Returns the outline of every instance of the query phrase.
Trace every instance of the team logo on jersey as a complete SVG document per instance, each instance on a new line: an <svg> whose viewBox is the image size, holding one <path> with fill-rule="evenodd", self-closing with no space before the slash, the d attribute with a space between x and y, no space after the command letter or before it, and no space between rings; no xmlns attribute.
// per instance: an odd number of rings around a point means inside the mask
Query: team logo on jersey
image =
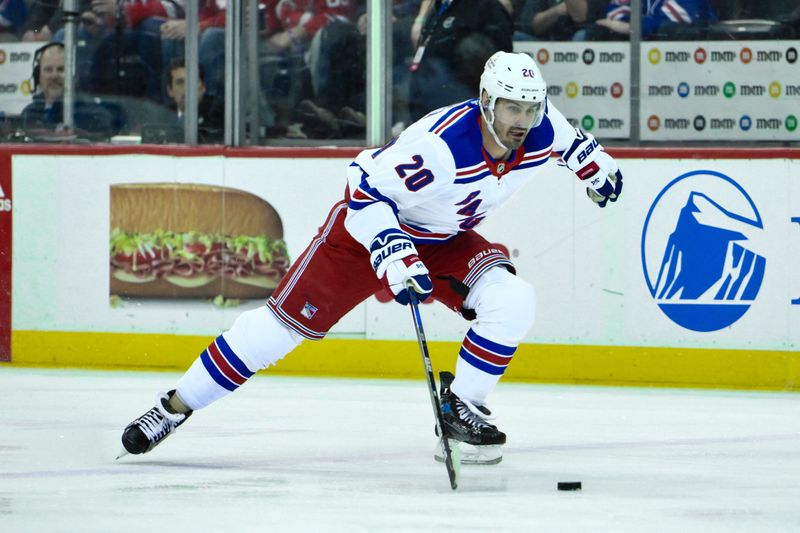
<svg viewBox="0 0 800 533"><path fill-rule="evenodd" d="M310 320L315 314L319 309L307 301L303 307L301 311L301 315Z"/></svg>
<svg viewBox="0 0 800 533"><path fill-rule="evenodd" d="M642 235L641 252L644 277L651 296L665 315L680 327L699 332L711 332L730 326L745 314L758 295L765 273L766 259L760 252L758 243L763 232L763 222L756 206L745 190L729 176L711 170L697 170L681 175L668 184L657 196L646 217Z"/></svg>

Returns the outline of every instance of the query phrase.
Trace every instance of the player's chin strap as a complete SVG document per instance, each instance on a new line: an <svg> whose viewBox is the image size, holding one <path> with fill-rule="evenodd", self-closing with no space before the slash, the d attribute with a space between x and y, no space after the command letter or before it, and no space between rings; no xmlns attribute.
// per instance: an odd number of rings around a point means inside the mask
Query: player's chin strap
<svg viewBox="0 0 800 533"><path fill-rule="evenodd" d="M491 109L488 109L488 106L480 105L481 114L488 127L491 135L497 144L506 151L512 150L501 142L494 128L494 121L496 116L494 112L494 99L491 104ZM541 123L544 113L543 111L530 125L527 129L528 133L533 128L537 126Z"/></svg>
<svg viewBox="0 0 800 533"><path fill-rule="evenodd" d="M494 110L492 104L492 109L488 109L482 103L480 107L482 116L487 125L491 135L495 141L502 149L506 151L510 151L510 149L503 144L500 140L496 133L493 125L495 117ZM487 115L491 116L491 120Z"/></svg>

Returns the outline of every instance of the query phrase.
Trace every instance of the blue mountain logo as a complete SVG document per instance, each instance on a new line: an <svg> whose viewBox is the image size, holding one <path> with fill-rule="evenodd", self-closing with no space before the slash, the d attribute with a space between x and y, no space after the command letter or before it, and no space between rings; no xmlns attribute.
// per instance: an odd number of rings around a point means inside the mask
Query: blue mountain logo
<svg viewBox="0 0 800 533"><path fill-rule="evenodd" d="M766 259L758 253L757 243L763 230L763 223L755 205L741 186L729 177L713 171L695 171L680 176L667 185L656 198L647 216L642 236L642 256L644 275L650 292L660 309L675 323L690 330L704 332L716 331L731 325L744 315L757 296L765 275Z"/></svg>

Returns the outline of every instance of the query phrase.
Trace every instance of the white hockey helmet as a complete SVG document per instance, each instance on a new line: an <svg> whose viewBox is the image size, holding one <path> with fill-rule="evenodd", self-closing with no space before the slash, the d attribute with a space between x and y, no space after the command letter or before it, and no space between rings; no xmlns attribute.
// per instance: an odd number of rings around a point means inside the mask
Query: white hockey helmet
<svg viewBox="0 0 800 533"><path fill-rule="evenodd" d="M486 62L480 81L481 113L496 141L497 137L494 128L495 115L494 110L498 97L520 102L531 102L539 104L531 128L539 125L544 115L545 99L547 95L547 85L532 57L524 53L511 53L500 51L492 55ZM488 96L488 100L484 102L483 98L484 90Z"/></svg>

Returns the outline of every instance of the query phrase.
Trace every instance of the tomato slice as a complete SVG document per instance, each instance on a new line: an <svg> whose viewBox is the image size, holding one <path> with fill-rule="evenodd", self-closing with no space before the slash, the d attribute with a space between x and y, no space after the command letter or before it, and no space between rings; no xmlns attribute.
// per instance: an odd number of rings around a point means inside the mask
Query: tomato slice
<svg viewBox="0 0 800 533"><path fill-rule="evenodd" d="M184 250L190 253L197 255L201 255L206 254L207 248L204 244L200 243L192 243L184 245Z"/></svg>

